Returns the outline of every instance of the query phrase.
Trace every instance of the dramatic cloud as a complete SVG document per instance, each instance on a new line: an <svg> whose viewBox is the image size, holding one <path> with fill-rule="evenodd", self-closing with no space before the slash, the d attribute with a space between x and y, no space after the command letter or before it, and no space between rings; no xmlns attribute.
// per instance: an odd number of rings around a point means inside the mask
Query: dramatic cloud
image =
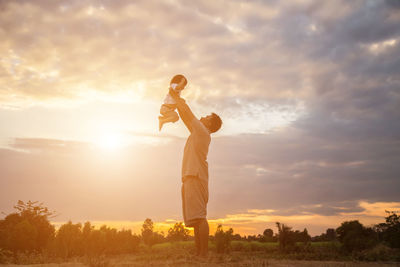
<svg viewBox="0 0 400 267"><path fill-rule="evenodd" d="M369 212L375 205L383 210L397 205L400 185L400 108L400 7L397 1L252 1L178 1L0 1L0 101L0 136L3 148L0 153L1 209L7 209L20 198L41 199L63 209L60 219L125 220L137 221L149 216L159 221L180 219L179 176L182 152L187 131L177 124L168 125L161 136L157 131L158 110L172 75L183 72L190 81L183 95L198 116L214 111L220 114L224 122L222 130L213 139L210 149L210 192L209 215L215 223L249 219L249 226L241 220L243 232L259 231L262 222L271 223L276 219L286 219L295 224L305 218L304 225L318 217L323 224L313 226L316 231L345 219L361 217L370 224L383 214ZM97 145L113 141L116 137L124 141L119 150L109 151Z"/></svg>

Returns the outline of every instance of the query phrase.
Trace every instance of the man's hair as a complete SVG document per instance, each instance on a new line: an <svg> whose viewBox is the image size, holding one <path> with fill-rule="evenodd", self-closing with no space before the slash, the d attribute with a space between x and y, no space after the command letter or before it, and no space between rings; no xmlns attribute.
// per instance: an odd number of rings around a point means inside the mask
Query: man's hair
<svg viewBox="0 0 400 267"><path fill-rule="evenodd" d="M182 78L186 79L185 80L184 85L185 87L187 83L187 80L185 76L180 74L179 74L177 75L176 75L171 79L170 84L174 83L179 84Z"/></svg>
<svg viewBox="0 0 400 267"><path fill-rule="evenodd" d="M217 132L221 127L222 123L222 122L221 118L216 114L214 113L210 114L212 115L211 124L209 128L210 132L213 133Z"/></svg>

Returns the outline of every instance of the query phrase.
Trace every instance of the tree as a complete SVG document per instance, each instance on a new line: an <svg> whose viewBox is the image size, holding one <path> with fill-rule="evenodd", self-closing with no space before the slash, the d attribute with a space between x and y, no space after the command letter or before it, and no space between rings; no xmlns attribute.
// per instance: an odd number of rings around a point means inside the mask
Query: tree
<svg viewBox="0 0 400 267"><path fill-rule="evenodd" d="M304 228L303 232L300 233L299 240L295 240L298 241L305 243L309 243L311 241L311 237L308 233L307 229L305 228Z"/></svg>
<svg viewBox="0 0 400 267"><path fill-rule="evenodd" d="M148 218L144 221L141 231L142 235L142 239L144 243L145 244L150 247L153 245L154 245L154 234L153 229L154 231L154 226L152 220Z"/></svg>
<svg viewBox="0 0 400 267"><path fill-rule="evenodd" d="M180 223L175 223L175 225L168 230L168 232L167 239L173 242L178 241L185 241L188 239L189 235L189 230L184 227L182 222L178 222Z"/></svg>
<svg viewBox="0 0 400 267"><path fill-rule="evenodd" d="M231 228L227 231L224 232L222 226L223 225L218 225L215 235L215 238L217 253L224 253L230 250L231 241L233 237L233 229Z"/></svg>
<svg viewBox="0 0 400 267"><path fill-rule="evenodd" d="M400 216L398 216L395 212L391 211L385 211L388 215L389 216L385 217L386 222L384 223L379 224L375 226L378 232L379 238L381 240L387 243L390 247L395 248L400 248Z"/></svg>
<svg viewBox="0 0 400 267"><path fill-rule="evenodd" d="M262 236L261 235L260 241L263 242L273 242L274 240L273 234L273 230L271 229L265 229Z"/></svg>
<svg viewBox="0 0 400 267"><path fill-rule="evenodd" d="M35 201L22 202L20 199L14 207L18 211L8 215L2 220L0 220L0 248L8 249L14 252L23 251L42 251L54 237L55 228L50 224L49 219L55 213L48 210L48 208L43 206L43 203L39 203Z"/></svg>
<svg viewBox="0 0 400 267"><path fill-rule="evenodd" d="M377 237L375 232L371 228L367 228L362 225L357 219L352 221L346 221L341 224L341 226L336 229L339 241L343 244L343 247L347 252L358 251L372 247L377 243Z"/></svg>
<svg viewBox="0 0 400 267"><path fill-rule="evenodd" d="M321 242L332 241L336 240L336 233L335 229L331 228L328 228L326 231L326 233L322 233L321 235L312 237L312 241L315 242Z"/></svg>
<svg viewBox="0 0 400 267"><path fill-rule="evenodd" d="M74 224L70 221L68 223L64 224L58 229L55 240L55 244L58 255L64 256L62 257L68 258L72 256L79 256L84 254L82 243L83 245L83 236L81 230L82 226L80 223Z"/></svg>
<svg viewBox="0 0 400 267"><path fill-rule="evenodd" d="M336 233L335 229L332 228L328 228L326 231L326 237L327 241L332 241L336 239Z"/></svg>
<svg viewBox="0 0 400 267"><path fill-rule="evenodd" d="M273 236L273 230L271 229L265 229L263 233L264 236L270 238L274 237Z"/></svg>
<svg viewBox="0 0 400 267"><path fill-rule="evenodd" d="M279 246L280 250L286 251L291 249L295 247L295 241L293 232L291 229L291 227L286 226L283 224L278 223L280 222L276 222L276 224L278 228L278 238Z"/></svg>

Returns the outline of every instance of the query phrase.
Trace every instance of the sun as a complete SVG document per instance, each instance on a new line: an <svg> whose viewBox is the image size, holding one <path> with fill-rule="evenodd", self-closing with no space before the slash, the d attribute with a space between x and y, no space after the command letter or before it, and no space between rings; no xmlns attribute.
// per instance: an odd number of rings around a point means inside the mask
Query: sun
<svg viewBox="0 0 400 267"><path fill-rule="evenodd" d="M106 133L102 133L96 140L95 143L98 147L109 150L113 150L121 148L125 143L124 137L121 134L110 132Z"/></svg>

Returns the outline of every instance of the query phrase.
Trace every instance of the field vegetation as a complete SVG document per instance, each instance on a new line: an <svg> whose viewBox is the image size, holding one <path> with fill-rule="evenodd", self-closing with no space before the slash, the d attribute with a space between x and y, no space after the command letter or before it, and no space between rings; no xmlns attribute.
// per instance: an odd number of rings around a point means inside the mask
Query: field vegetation
<svg viewBox="0 0 400 267"><path fill-rule="evenodd" d="M313 265L316 261L325 266L339 266L343 263L351 264L355 261L382 263L390 265L400 261L400 218L395 212L388 212L385 221L372 227L365 227L357 220L344 222L335 229L327 229L325 233L318 236L311 237L306 229L299 231L279 222L276 223L277 229L276 233L271 229L265 229L262 234L246 236L235 234L233 229L224 230L221 224L209 239L210 256L205 260L194 256L194 240L182 223L177 223L169 229L167 234L154 232L154 223L148 218L144 221L140 235L134 234L129 230L118 230L105 225L96 230L89 221L83 224L68 222L56 230L49 220L54 214L41 204L29 201L25 203L20 200L15 207L16 211L8 215L0 221L0 264L42 264L57 263L94 266L176 266L211 266L221 264L228 266L320 266L322 265ZM278 265L285 261L290 265ZM334 262L338 265L329 265Z"/></svg>

